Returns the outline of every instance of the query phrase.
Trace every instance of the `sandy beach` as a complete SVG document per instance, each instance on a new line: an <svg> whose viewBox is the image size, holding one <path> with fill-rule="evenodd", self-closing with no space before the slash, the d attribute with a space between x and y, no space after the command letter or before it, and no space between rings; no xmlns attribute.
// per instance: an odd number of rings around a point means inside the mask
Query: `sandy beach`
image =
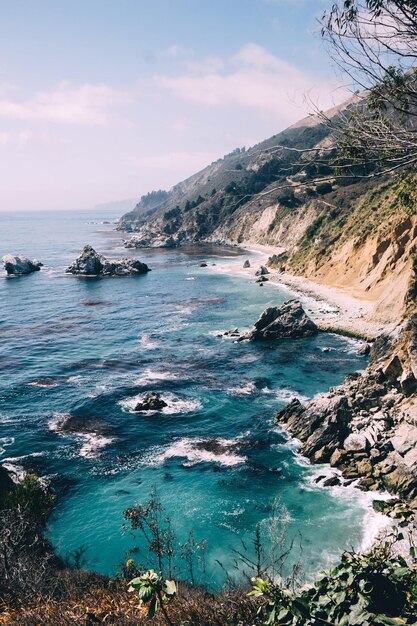
<svg viewBox="0 0 417 626"><path fill-rule="evenodd" d="M334 330L341 333L352 334L372 340L382 333L393 329L396 324L386 324L374 317L375 301L358 298L345 290L330 286L321 284L311 280L285 272L269 269L268 282L263 283L267 288L275 285L288 290L289 297L299 297L305 309L322 330ZM243 263L235 259L222 261L214 269L218 271L242 275L254 280L256 272L261 265L265 265L269 257L273 254L279 254L285 248L254 244L246 247L251 265L249 268L243 268Z"/></svg>

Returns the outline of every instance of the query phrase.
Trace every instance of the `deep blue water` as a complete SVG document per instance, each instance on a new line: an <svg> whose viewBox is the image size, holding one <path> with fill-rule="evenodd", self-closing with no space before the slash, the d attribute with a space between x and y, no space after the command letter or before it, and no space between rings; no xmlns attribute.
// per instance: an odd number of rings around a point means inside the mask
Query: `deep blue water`
<svg viewBox="0 0 417 626"><path fill-rule="evenodd" d="M269 344L240 344L218 337L216 331L234 326L249 327L266 306L282 304L289 296L270 284L262 289L251 279L216 272L216 267L199 268L201 260L219 264L232 252L219 250L125 251L111 224L99 224L118 216L79 212L71 213L0 214L0 254L21 253L46 263L40 273L18 278L0 277L0 444L1 460L51 478L60 495L48 535L62 556L84 544L88 566L104 573L114 573L134 540L120 533L123 510L135 502L146 500L154 485L182 541L192 528L197 539L207 539L208 580L215 586L225 579L216 559L230 569L233 558L231 549L250 544L256 524L269 519L274 498L288 509L289 534L302 533L304 570L309 574L336 558L342 549L360 545L373 520L364 496L344 488L324 489L313 481L323 468L312 468L298 456L295 447L273 423L274 412L293 397L310 397L342 381L346 373L365 367L364 357L358 357L355 343L333 335ZM153 270L145 276L102 279L86 279L65 275L63 270L87 242L107 256L134 255L146 261ZM169 405L158 415L136 414L130 409L136 398L148 390L160 391ZM234 257L239 266L247 255Z"/></svg>

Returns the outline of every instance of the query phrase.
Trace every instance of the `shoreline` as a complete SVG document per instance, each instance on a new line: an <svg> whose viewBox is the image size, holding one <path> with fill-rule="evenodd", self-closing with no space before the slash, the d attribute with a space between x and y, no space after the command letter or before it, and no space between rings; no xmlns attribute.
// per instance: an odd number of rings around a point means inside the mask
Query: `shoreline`
<svg viewBox="0 0 417 626"><path fill-rule="evenodd" d="M307 279L269 269L268 281L271 285L288 291L290 295L299 297L306 311L314 320L322 332L335 333L350 338L371 342L377 338L382 332L390 330L390 325L367 320L363 317L369 312L374 303L370 301L364 302L337 288L324 286ZM311 476L323 474L325 478L338 476L340 484L334 486L324 485L322 480L314 480L315 487L327 489L340 493L341 488L345 493L345 497L349 498L349 493L355 492L355 499L362 502L365 513L362 523L362 538L358 550L363 553L368 552L378 541L391 532L396 522L388 515L375 509L373 502L380 500L388 501L397 497L384 489L364 490L359 486L360 479L353 481L345 481L342 472L330 463L316 464L298 448L296 455L300 457L298 462L308 464L314 471ZM211 268L215 272L230 274L256 280L255 275L260 266L265 264L270 256L283 250L267 246L256 245L242 249L246 251L251 264L250 268L243 268L243 255L237 259L222 262ZM296 443L300 449L303 443L295 436L289 433L282 423L281 428L291 442Z"/></svg>
<svg viewBox="0 0 417 626"><path fill-rule="evenodd" d="M268 282L272 285L288 291L289 295L298 297L309 314L322 332L330 332L371 342L383 333L392 331L395 327L396 323L385 323L373 317L374 301L360 299L342 289L322 284L300 276L268 268ZM284 248L254 244L249 244L241 249L247 251L251 268L243 268L243 262L239 266L236 259L216 265L212 270L243 276L254 279L256 271L261 265L265 265L270 255L282 252Z"/></svg>

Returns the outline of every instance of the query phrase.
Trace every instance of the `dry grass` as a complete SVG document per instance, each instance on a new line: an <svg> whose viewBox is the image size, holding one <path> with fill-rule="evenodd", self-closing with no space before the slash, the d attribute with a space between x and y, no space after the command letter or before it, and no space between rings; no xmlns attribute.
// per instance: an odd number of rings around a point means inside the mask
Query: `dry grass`
<svg viewBox="0 0 417 626"><path fill-rule="evenodd" d="M62 579L68 595L64 598L50 599L39 598L36 602L25 604L17 602L5 604L0 611L0 626L94 626L101 625L134 626L149 625L145 611L139 608L137 597L125 591L125 585L98 576L93 579L89 573L67 571L62 574ZM169 605L169 614L175 626L245 626L250 624L255 626L258 622L256 616L258 604L242 590L225 591L216 595L209 594L198 588L193 588L184 584L179 586L178 595ZM166 626L162 614L158 613L151 622L155 626Z"/></svg>

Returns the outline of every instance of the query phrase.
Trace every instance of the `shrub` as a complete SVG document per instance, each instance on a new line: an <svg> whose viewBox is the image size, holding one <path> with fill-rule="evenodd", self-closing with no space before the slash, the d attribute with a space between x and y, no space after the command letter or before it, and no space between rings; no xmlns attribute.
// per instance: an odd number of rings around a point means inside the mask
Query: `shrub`
<svg viewBox="0 0 417 626"><path fill-rule="evenodd" d="M326 194L332 191L332 186L330 182L321 182L316 185L316 190L317 194L322 195Z"/></svg>

